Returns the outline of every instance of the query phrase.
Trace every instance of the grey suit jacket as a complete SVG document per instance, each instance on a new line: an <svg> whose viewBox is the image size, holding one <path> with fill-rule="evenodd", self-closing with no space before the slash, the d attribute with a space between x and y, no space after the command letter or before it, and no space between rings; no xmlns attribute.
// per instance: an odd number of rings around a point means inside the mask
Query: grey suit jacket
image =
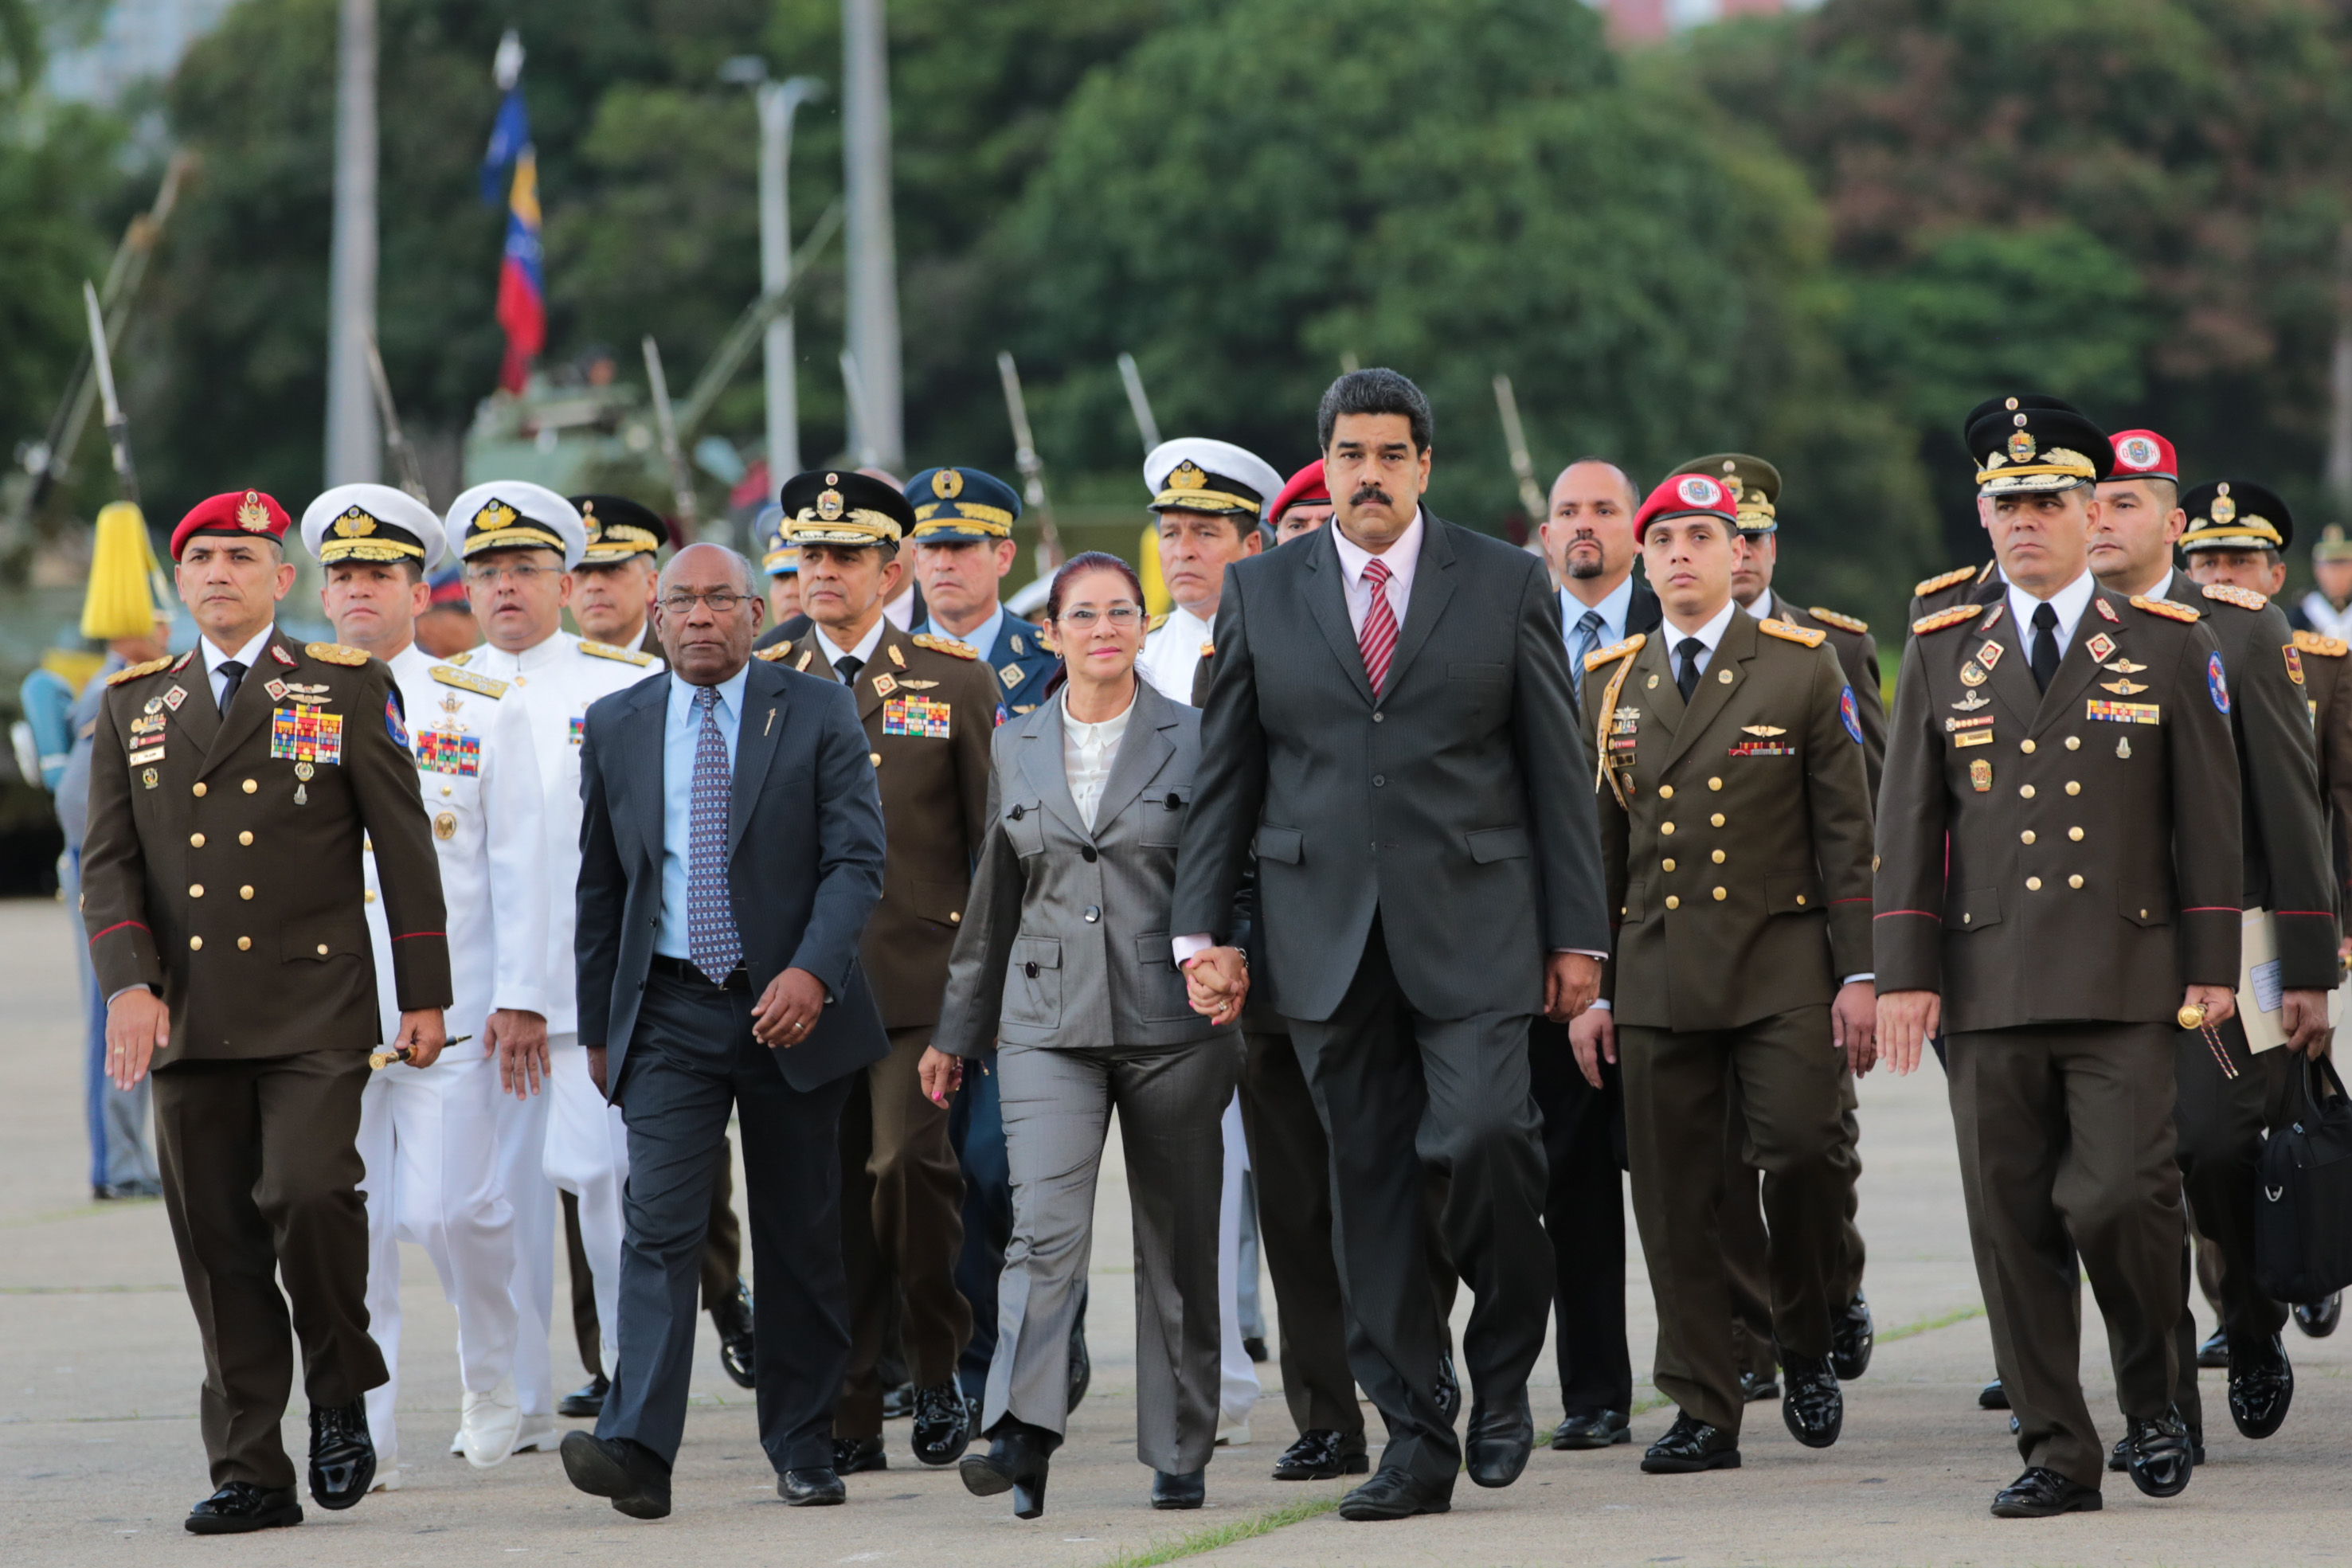
<svg viewBox="0 0 2352 1568"><path fill-rule="evenodd" d="M1086 829L1066 779L1061 701L1050 701L995 731L987 834L950 963L947 997L933 1043L945 1053L975 1058L1006 1044L1048 1047L1166 1047L1207 1040L1223 1032L1189 1007L1183 976L1173 967L1169 916L1178 852L1201 758L1199 714L1139 679L1136 704L1104 789L1092 832Z"/></svg>
<svg viewBox="0 0 2352 1568"><path fill-rule="evenodd" d="M1415 1009L1434 1019L1540 1010L1543 957L1550 950L1607 951L1609 939L1591 768L1571 712L1570 678L1556 600L1539 558L1426 514L1408 610L1381 695L1372 695L1349 616L1333 529L1228 567L1215 625L1213 666L1202 723L1201 788L1181 847L1173 923L1176 931L1230 936L1234 899L1254 844L1267 972L1255 977L1287 1018L1328 1019L1345 998L1377 915L1399 983Z"/></svg>
<svg viewBox="0 0 2352 1568"><path fill-rule="evenodd" d="M861 935L882 890L886 840L875 772L854 700L845 687L755 659L750 664L737 747L728 837L730 900L754 998L786 967L804 969L824 983L830 998L808 1040L771 1052L793 1089L810 1090L889 1054L881 1017L858 958ZM664 727L670 678L666 671L593 704L585 716L582 759L583 810L576 938L580 1041L608 1049L607 1083L617 1092L661 918L664 834Z"/></svg>

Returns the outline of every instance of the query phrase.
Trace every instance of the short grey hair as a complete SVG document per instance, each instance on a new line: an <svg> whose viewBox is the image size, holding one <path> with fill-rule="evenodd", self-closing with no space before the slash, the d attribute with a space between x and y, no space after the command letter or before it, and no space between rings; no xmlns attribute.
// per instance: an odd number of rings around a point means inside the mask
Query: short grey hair
<svg viewBox="0 0 2352 1568"><path fill-rule="evenodd" d="M689 545L677 552L660 572L656 591L665 593L670 584L672 571L687 554L698 550L713 550L722 555L732 567L739 591L748 597L755 595L751 564L741 553L730 547L711 541L704 541Z"/></svg>

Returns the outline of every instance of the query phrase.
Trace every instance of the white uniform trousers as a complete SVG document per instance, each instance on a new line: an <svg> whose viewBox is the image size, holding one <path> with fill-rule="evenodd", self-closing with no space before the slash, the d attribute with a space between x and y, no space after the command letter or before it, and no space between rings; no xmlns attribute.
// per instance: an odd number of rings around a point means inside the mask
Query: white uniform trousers
<svg viewBox="0 0 2352 1568"><path fill-rule="evenodd" d="M1218 1284L1221 1319L1219 1426L1221 1431L1245 1425L1263 1387L1243 1342L1239 1300L1241 1238L1241 1207L1246 1197L1244 1176L1250 1166L1237 1093L1226 1107L1222 1119L1224 1154L1219 1221Z"/></svg>
<svg viewBox="0 0 2352 1568"><path fill-rule="evenodd" d="M397 1466L396 1411L401 1329L399 1242L424 1247L438 1273L445 1297L457 1311L461 1382L472 1393L488 1392L511 1375L518 1343L517 1317L510 1284L514 1258L513 1214L499 1180L496 1155L496 1067L473 1048L461 1046L422 1071L396 1064L373 1074L363 1090L358 1145L366 1170L361 1187L366 1205L370 1249L366 1297L370 1332L383 1354L392 1380L366 1394L367 1418L382 1468Z"/></svg>
<svg viewBox="0 0 2352 1568"><path fill-rule="evenodd" d="M626 1128L620 1110L609 1104L589 1076L585 1049L578 1044L575 1032L550 1036L552 1072L547 1098L551 1101L544 1151L544 1174L553 1186L576 1195L582 1243L592 1271L605 1376L611 1377L616 1365L621 1257L624 1236L622 1200L628 1171Z"/></svg>
<svg viewBox="0 0 2352 1568"><path fill-rule="evenodd" d="M520 1099L498 1087L496 1063L489 1064L495 1098L498 1170L513 1215L513 1263L509 1284L518 1321L518 1341L513 1374L526 1435L553 1425L554 1406L550 1340L560 1204L555 1188L543 1171L551 1093L548 1090Z"/></svg>

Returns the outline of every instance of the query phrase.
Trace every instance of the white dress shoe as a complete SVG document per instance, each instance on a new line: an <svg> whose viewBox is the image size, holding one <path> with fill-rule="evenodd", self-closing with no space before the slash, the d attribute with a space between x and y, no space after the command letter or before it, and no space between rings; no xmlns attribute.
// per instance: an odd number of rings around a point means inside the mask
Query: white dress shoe
<svg viewBox="0 0 2352 1568"><path fill-rule="evenodd" d="M1214 1447L1237 1447L1249 1445L1252 1441L1251 1429L1246 1420L1221 1427L1216 1434Z"/></svg>
<svg viewBox="0 0 2352 1568"><path fill-rule="evenodd" d="M387 1492L402 1490L402 1481L397 1466L387 1469L378 1469L370 1490L371 1492Z"/></svg>
<svg viewBox="0 0 2352 1568"><path fill-rule="evenodd" d="M521 1415L519 1397L510 1380L502 1380L495 1388L483 1392L467 1391L464 1397L460 1439L465 1458L473 1468L485 1470L502 1463L514 1449L520 1432Z"/></svg>
<svg viewBox="0 0 2352 1568"><path fill-rule="evenodd" d="M552 1414L523 1415L512 1452L553 1452L566 1429L559 1426Z"/></svg>

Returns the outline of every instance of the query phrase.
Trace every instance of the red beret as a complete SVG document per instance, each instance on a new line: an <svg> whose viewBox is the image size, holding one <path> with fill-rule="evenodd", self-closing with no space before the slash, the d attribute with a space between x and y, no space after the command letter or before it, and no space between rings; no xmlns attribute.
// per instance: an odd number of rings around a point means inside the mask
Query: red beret
<svg viewBox="0 0 2352 1568"><path fill-rule="evenodd" d="M1318 458L1297 471L1289 478L1265 513L1268 522L1277 522L1290 507L1304 502L1330 502L1325 476L1323 460Z"/></svg>
<svg viewBox="0 0 2352 1568"><path fill-rule="evenodd" d="M2151 430L2137 429L2116 433L2110 437L2115 455L2113 470L2108 477L2116 480L2155 477L2179 482L2179 467L2174 444Z"/></svg>
<svg viewBox="0 0 2352 1568"><path fill-rule="evenodd" d="M1737 503L1728 489L1716 478L1704 473L1670 476L1653 490L1634 518L1636 539L1642 538L1649 522L1696 515L1714 516L1737 528Z"/></svg>
<svg viewBox="0 0 2352 1568"><path fill-rule="evenodd" d="M249 489L218 494L200 503L179 522L170 540L170 554L176 563L187 540L197 534L264 535L281 544L290 523L289 516L275 498L263 492Z"/></svg>

